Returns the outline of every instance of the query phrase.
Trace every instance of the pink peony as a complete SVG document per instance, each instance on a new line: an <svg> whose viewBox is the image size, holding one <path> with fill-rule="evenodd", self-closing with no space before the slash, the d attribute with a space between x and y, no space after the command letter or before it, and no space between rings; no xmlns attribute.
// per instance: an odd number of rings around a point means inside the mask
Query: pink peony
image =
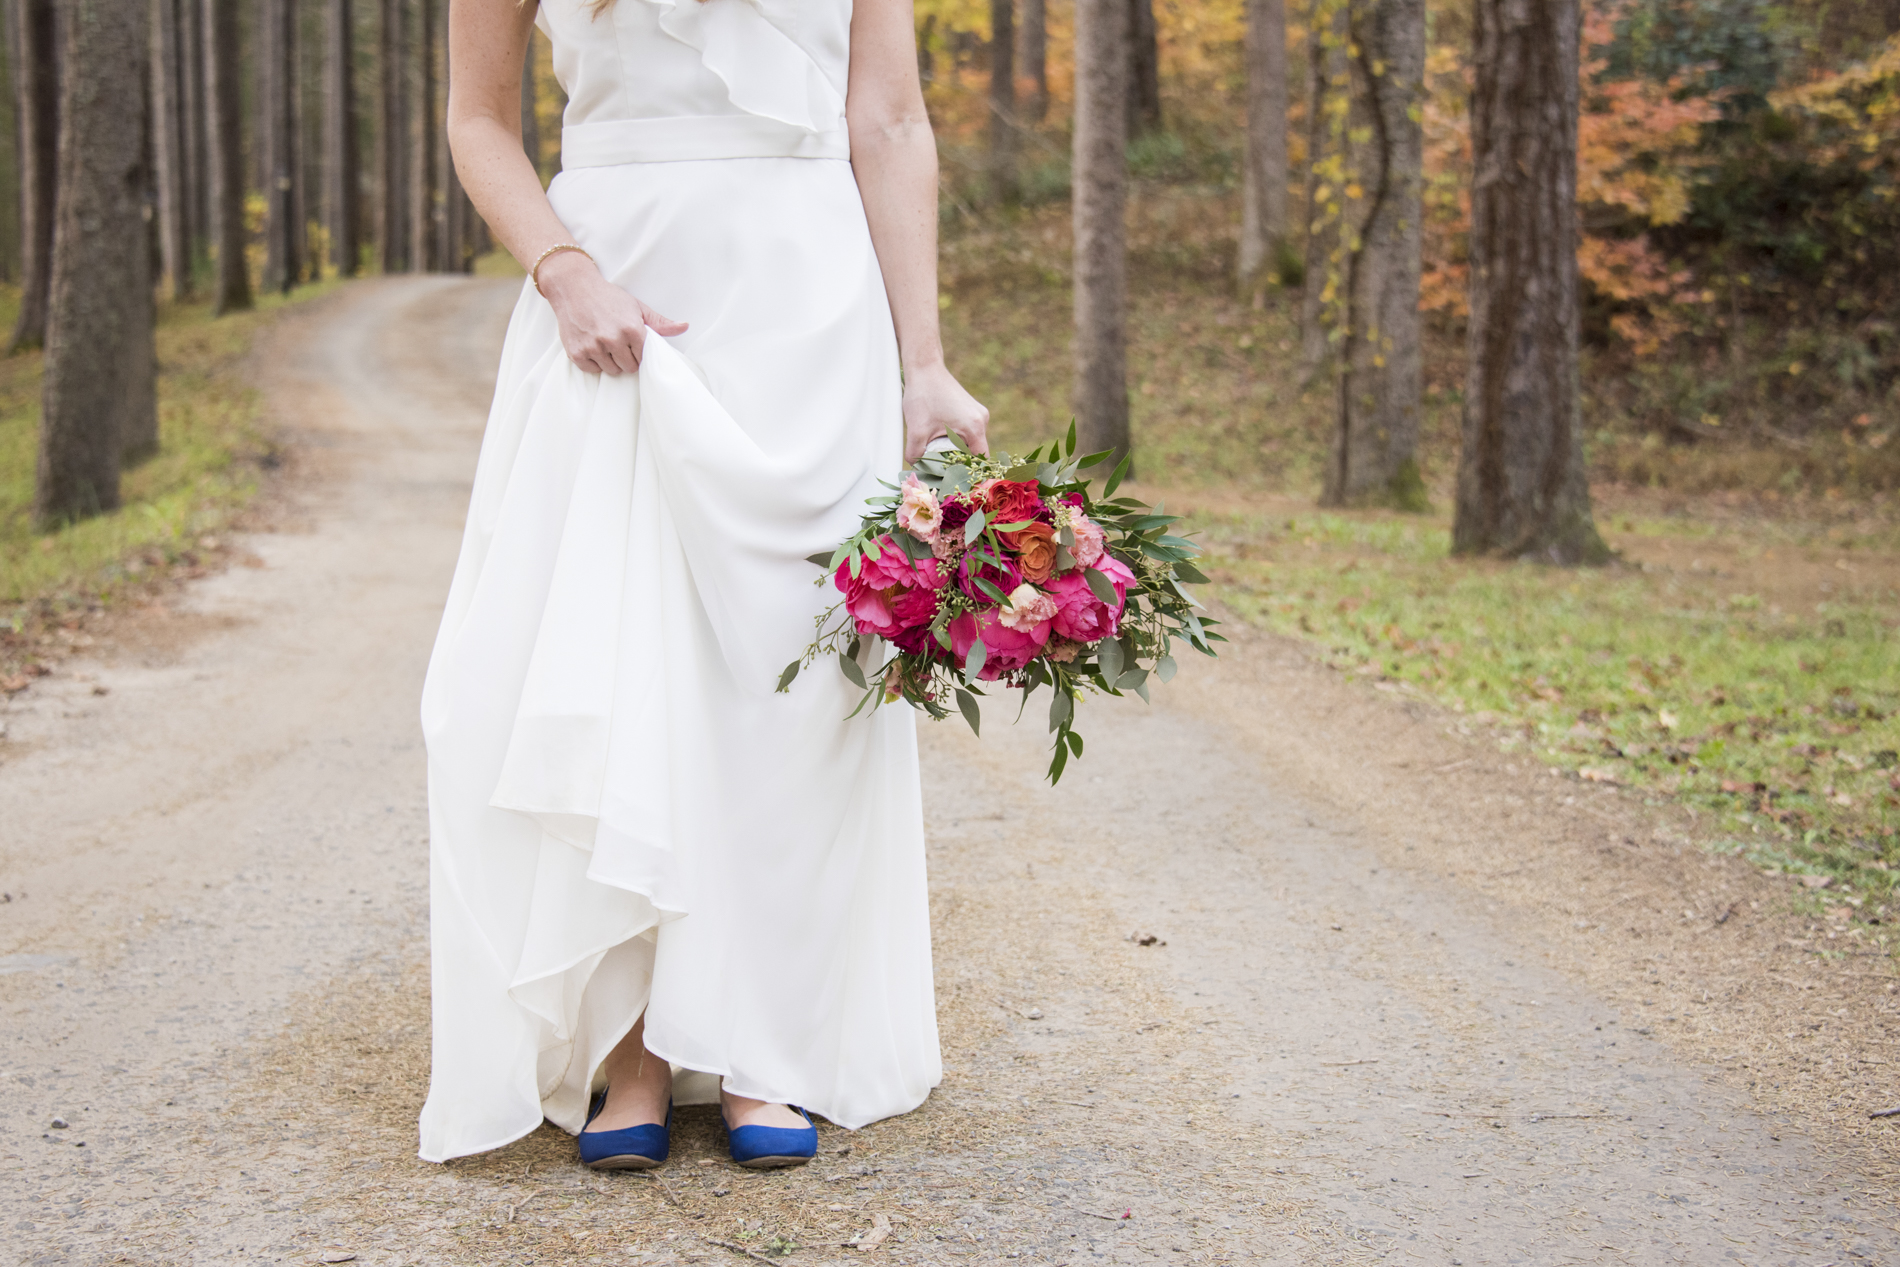
<svg viewBox="0 0 1900 1267"><path fill-rule="evenodd" d="M912 475L907 478L902 488L901 500L897 509L896 518L899 527L925 543L935 543L941 530L943 518L940 504L934 492L925 486Z"/></svg>
<svg viewBox="0 0 1900 1267"><path fill-rule="evenodd" d="M1076 514L1070 526L1074 536L1075 544L1071 552L1080 568L1094 565L1104 555L1105 541L1103 530L1086 516Z"/></svg>
<svg viewBox="0 0 1900 1267"><path fill-rule="evenodd" d="M986 650L986 659L978 676L980 680L995 680L1009 672L1023 668L1040 652L1050 636L1052 622L1044 621L1027 629L1011 629L1001 622L996 611L979 614L966 614L950 621L949 629L957 666L961 668L980 631Z"/></svg>
<svg viewBox="0 0 1900 1267"><path fill-rule="evenodd" d="M1061 637L1076 642L1088 644L1117 635L1127 588L1135 579L1127 567L1111 556L1103 554L1095 569L1111 582L1116 594L1116 601L1112 606L1103 603L1089 586L1083 571L1079 569L1056 577L1045 584L1044 589L1057 608L1053 621L1054 632Z"/></svg>
<svg viewBox="0 0 1900 1267"><path fill-rule="evenodd" d="M859 633L877 635L893 640L904 631L928 625L937 611L937 591L947 582L934 558L914 564L888 535L878 539L879 552L877 558L862 558L858 577L851 577L849 562L841 564L834 576L835 587L845 595L845 603Z"/></svg>

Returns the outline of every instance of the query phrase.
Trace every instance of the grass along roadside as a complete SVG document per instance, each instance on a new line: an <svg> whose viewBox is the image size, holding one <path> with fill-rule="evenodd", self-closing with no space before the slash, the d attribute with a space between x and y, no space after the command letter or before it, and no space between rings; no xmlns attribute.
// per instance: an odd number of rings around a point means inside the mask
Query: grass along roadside
<svg viewBox="0 0 1900 1267"><path fill-rule="evenodd" d="M1622 562L1606 569L1576 570L1449 558L1444 517L1324 513L1284 498L1271 507L1191 494L1168 499L1202 535L1217 596L1241 618L1315 643L1334 666L1435 700L1518 749L1578 778L1673 798L1709 820L1719 844L1766 868L1804 876L1813 901L1869 950L1894 948L1900 874L1900 560L1890 525L1867 522L1859 533L1774 522L1729 525L1718 534L1699 521L1603 515Z"/></svg>
<svg viewBox="0 0 1900 1267"><path fill-rule="evenodd" d="M62 622L100 608L155 576L196 567L207 540L226 528L254 494L260 472L277 461L258 397L241 368L257 337L278 311L334 290L335 282L304 287L290 297L265 296L255 311L213 319L208 304L167 305L159 313L157 333L160 452L123 473L121 509L42 534L31 519L43 357L35 351L0 361L0 679L19 684L40 643L32 628L39 622ZM0 327L10 328L18 294L0 291Z"/></svg>

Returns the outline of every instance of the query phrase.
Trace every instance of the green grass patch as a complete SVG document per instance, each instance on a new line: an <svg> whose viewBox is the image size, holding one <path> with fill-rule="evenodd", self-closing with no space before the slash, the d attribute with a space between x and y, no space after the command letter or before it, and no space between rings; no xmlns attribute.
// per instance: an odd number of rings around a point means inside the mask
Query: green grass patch
<svg viewBox="0 0 1900 1267"><path fill-rule="evenodd" d="M1308 512L1269 521L1243 514L1197 514L1221 597L1242 616L1274 630L1313 640L1343 670L1403 682L1475 721L1501 728L1504 742L1591 782L1620 784L1675 799L1712 818L1723 844L1767 868L1836 877L1847 905L1878 921L1900 875L1900 625L1891 588L1797 606L1781 603L1759 575L1686 573L1682 568L1630 565L1560 571L1533 564L1451 558L1445 519ZM1663 528L1644 523L1651 542Z"/></svg>
<svg viewBox="0 0 1900 1267"><path fill-rule="evenodd" d="M0 361L0 619L18 631L37 608L57 609L109 600L120 587L190 551L203 535L222 529L255 493L259 469L275 459L258 395L241 368L258 335L279 310L334 290L335 282L302 288L290 297L264 296L257 311L213 319L208 304L179 304L161 308L158 329L160 452L123 473L121 510L44 533L37 530L32 514L43 358L36 351ZM0 294L0 320L9 329L18 294Z"/></svg>

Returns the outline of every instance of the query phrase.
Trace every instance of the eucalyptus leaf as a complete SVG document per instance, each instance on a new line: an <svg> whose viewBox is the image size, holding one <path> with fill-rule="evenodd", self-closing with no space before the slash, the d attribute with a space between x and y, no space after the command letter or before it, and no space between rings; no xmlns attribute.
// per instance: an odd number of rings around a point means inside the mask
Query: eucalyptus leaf
<svg viewBox="0 0 1900 1267"><path fill-rule="evenodd" d="M1069 746L1075 756L1080 757L1083 753L1084 745L1081 736L1070 729L1065 736Z"/></svg>
<svg viewBox="0 0 1900 1267"><path fill-rule="evenodd" d="M1154 672L1158 679L1165 684L1172 680L1177 670L1177 664L1172 656L1163 654L1156 662Z"/></svg>
<svg viewBox="0 0 1900 1267"><path fill-rule="evenodd" d="M786 667L778 681L776 691L781 693L786 692L801 670L802 662L795 660Z"/></svg>
<svg viewBox="0 0 1900 1267"><path fill-rule="evenodd" d="M1055 692L1049 711L1049 729L1054 732L1073 718L1073 699L1066 691L1058 688Z"/></svg>
<svg viewBox="0 0 1900 1267"><path fill-rule="evenodd" d="M1208 583L1209 578L1190 562L1186 561L1178 561L1174 568L1174 574L1176 579L1190 583L1199 584Z"/></svg>
<svg viewBox="0 0 1900 1267"><path fill-rule="evenodd" d="M839 656L839 666L845 677L860 689L868 689L868 684L863 670L852 656Z"/></svg>
<svg viewBox="0 0 1900 1267"><path fill-rule="evenodd" d="M1065 457L1074 455L1077 445L1077 422L1072 418L1064 443L1063 453Z"/></svg>
<svg viewBox="0 0 1900 1267"><path fill-rule="evenodd" d="M1110 689L1114 689L1121 675L1123 663L1123 649L1120 643L1112 638L1101 642L1097 648L1097 659L1101 675L1105 685Z"/></svg>
<svg viewBox="0 0 1900 1267"><path fill-rule="evenodd" d="M1132 451L1124 456L1111 475L1104 489L1103 497L1111 497L1125 478L1132 464Z"/></svg>
<svg viewBox="0 0 1900 1267"><path fill-rule="evenodd" d="M1113 606L1117 600L1113 584L1108 577L1096 568L1091 567L1083 570L1084 578L1095 597L1105 604Z"/></svg>
<svg viewBox="0 0 1900 1267"><path fill-rule="evenodd" d="M820 552L806 556L806 561L828 571L835 569L837 560L835 552Z"/></svg>
<svg viewBox="0 0 1900 1267"><path fill-rule="evenodd" d="M1113 450L1105 450L1083 456L1075 464L1078 469L1085 469L1099 464L1112 456Z"/></svg>
<svg viewBox="0 0 1900 1267"><path fill-rule="evenodd" d="M986 525L986 514L980 510L973 513L966 523L964 531L964 542L966 546L974 543L982 534Z"/></svg>
<svg viewBox="0 0 1900 1267"><path fill-rule="evenodd" d="M987 648L979 635L972 644L966 656L964 676L966 683L977 679L987 659Z"/></svg>
<svg viewBox="0 0 1900 1267"><path fill-rule="evenodd" d="M980 709L975 699L968 690L956 688L955 696L958 707L974 734L980 734Z"/></svg>

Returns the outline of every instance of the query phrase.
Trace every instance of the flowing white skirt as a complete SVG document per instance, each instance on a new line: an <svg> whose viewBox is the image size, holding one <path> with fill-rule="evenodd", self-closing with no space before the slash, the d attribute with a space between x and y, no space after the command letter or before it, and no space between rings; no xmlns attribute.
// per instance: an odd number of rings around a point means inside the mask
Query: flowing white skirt
<svg viewBox="0 0 1900 1267"><path fill-rule="evenodd" d="M511 318L460 557L423 695L431 819L433 1078L421 1119L421 1157L437 1161L501 1146L548 1120L578 1132L602 1060L646 1008L646 1045L679 1066L723 1076L734 1093L805 1107L849 1128L915 1108L939 1080L915 733L908 708L845 721L856 695L832 668L801 675L790 694L774 694L778 673L812 637L814 618L834 597L804 557L839 542L901 458L900 385L892 321L851 168L845 161L767 158L626 165L564 172L549 191L558 213L611 279L692 328L671 342L651 336L637 376L585 375L563 353L550 307L528 286Z"/></svg>

